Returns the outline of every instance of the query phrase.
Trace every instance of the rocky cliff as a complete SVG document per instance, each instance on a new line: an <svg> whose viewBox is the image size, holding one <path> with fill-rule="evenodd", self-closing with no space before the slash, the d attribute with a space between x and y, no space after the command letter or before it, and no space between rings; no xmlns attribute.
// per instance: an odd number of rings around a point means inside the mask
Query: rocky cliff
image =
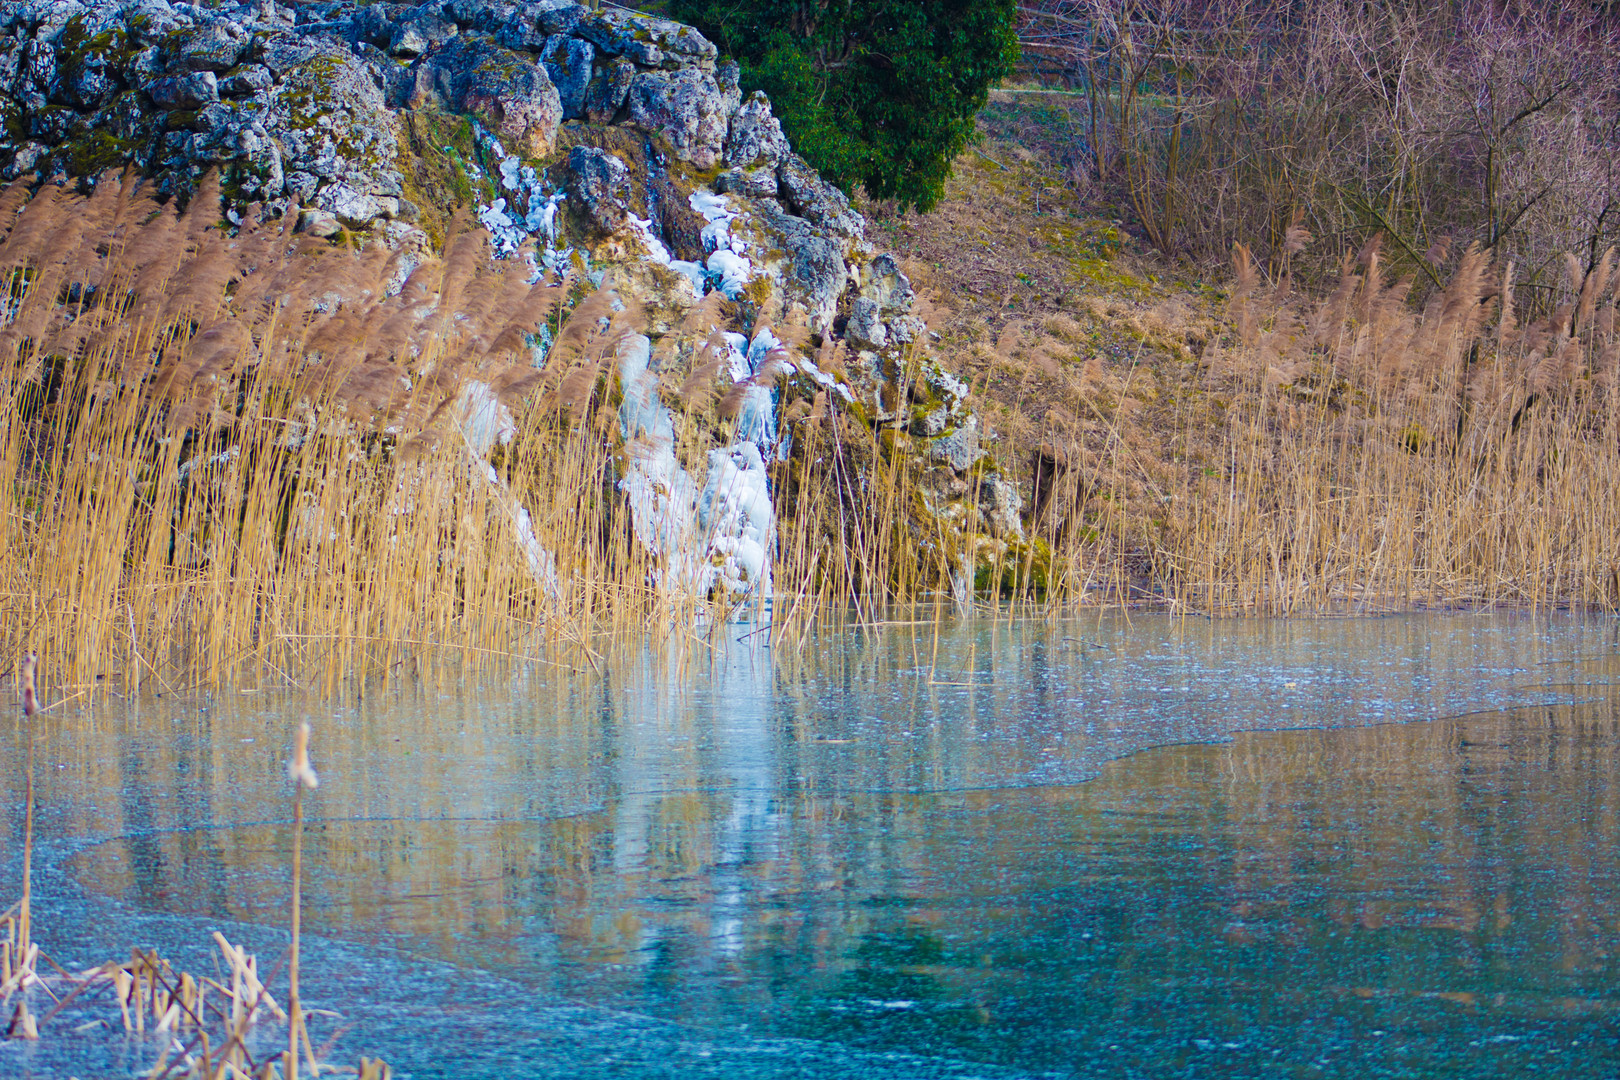
<svg viewBox="0 0 1620 1080"><path fill-rule="evenodd" d="M900 433L917 456L919 489L907 512L952 549L940 562L960 595L976 565L1020 557L1019 494L987 467L965 387L935 364L909 282L894 258L871 249L861 216L790 147L763 94L741 95L737 69L693 28L614 7L594 10L562 0L455 0L417 5L340 3L201 5L153 0L22 0L0 10L0 176L92 185L108 171L132 167L168 196L187 201L207 173L217 172L229 222L249 214L296 215L299 231L339 243L381 244L426 254L442 244L457 205L477 215L499 256L529 259L535 277L586 279L642 311L642 330L620 344L615 384L626 453L618 483L632 509L636 536L662 559L661 584L691 592L769 595L775 527L770 465L793 454L793 423L834 410L865 426ZM723 341L719 378L732 393L735 422L715 428L705 467L682 465L658 376L666 357L690 356L696 340ZM487 455L499 440L501 403L480 401L476 389L462 395L469 418L488 412L496 423L462 425L474 452ZM729 316L706 325L692 317L715 291L729 300ZM547 341L534 342L536 365L543 364Z"/></svg>

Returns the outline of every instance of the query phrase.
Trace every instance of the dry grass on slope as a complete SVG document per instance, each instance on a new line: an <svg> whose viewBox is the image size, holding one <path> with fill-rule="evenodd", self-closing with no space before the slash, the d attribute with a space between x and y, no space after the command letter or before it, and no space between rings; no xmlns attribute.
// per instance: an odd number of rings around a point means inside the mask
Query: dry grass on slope
<svg viewBox="0 0 1620 1080"><path fill-rule="evenodd" d="M934 214L877 226L944 317L936 322L946 363L975 388L1000 468L1023 488L1030 531L1051 549L1052 577L1072 599L1166 602L1188 611L1294 611L1372 604L1620 605L1620 474L1613 263L1569 261L1564 280L1531 318L1520 318L1510 271L1477 251L1451 253L1449 282L1416 308L1409 300L1410 282L1390 280L1377 244L1346 254L1338 278L1308 297L1241 261L1212 288L1195 269L1169 267L1106 221L1068 184L1062 161L1067 121L1060 97L1002 94L980 120L985 142L961 158L945 204Z"/></svg>

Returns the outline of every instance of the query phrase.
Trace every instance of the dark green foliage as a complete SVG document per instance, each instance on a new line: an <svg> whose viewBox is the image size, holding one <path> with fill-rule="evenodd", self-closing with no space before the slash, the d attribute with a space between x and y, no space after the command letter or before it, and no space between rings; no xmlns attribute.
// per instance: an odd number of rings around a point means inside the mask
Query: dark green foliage
<svg viewBox="0 0 1620 1080"><path fill-rule="evenodd" d="M1013 0L671 0L670 15L694 25L741 64L744 91L765 90L793 146L827 179L849 192L859 183L869 195L928 210L939 200L954 157L964 148L991 86L1011 73L1018 54Z"/></svg>

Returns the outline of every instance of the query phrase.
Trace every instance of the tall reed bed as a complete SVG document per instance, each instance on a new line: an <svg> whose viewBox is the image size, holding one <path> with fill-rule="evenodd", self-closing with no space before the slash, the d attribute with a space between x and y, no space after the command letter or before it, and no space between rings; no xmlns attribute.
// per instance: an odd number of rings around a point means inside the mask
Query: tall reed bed
<svg viewBox="0 0 1620 1080"><path fill-rule="evenodd" d="M286 221L219 222L209 187L183 210L151 199L138 181L105 177L87 197L57 186L0 188L0 650L43 641L68 698L109 677L125 691L226 681L250 671L323 689L433 661L565 655L594 664L602 635L692 634L726 599L682 597L638 539L617 481L640 441L621 439L616 357L627 336L652 322L631 303L553 275L533 285L526 260L494 261L481 231L453 229L443 255L345 247L292 234ZM1075 369L1065 410L1046 400L1030 463L1023 524L995 523L996 480L982 465L964 479L934 465L904 425L918 380L914 356L886 376L883 421L837 405L822 391L784 395L782 420L794 452L771 466L777 507L775 632L791 639L829 611L869 620L894 603L963 598L970 581L1040 612L1080 603L1166 600L1190 609L1295 611L1351 602L1617 603L1615 257L1570 262L1560 291L1521 324L1509 267L1471 249L1419 311L1408 304L1409 283L1389 283L1377 244L1344 261L1335 290L1313 301L1264 276L1240 246L1228 334L1144 400L1141 375L1088 360ZM676 409L677 454L698 476L708 450L734 437L736 388L720 375L720 334L743 315L712 298L659 338L654 357L661 398ZM823 343L817 365L839 372L839 345ZM1068 370L1043 352L1026 363Z"/></svg>
<svg viewBox="0 0 1620 1080"><path fill-rule="evenodd" d="M219 220L217 192L204 189L184 212L152 200L137 182L106 177L87 198L48 184L34 197L19 183L0 193L0 553L0 632L8 649L45 641L65 685L117 674L129 685L209 682L252 667L300 679L386 670L425 650L458 651L465 657L526 652L561 640L584 644L590 626L646 620L650 597L636 551L610 530L614 411L602 406L604 362L628 326L603 297L587 297L569 281L529 285L526 262L491 260L483 233L462 228L441 257L343 248L293 235L287 222L251 220L235 231ZM534 366L533 342L546 333L556 338L543 367Z"/></svg>
<svg viewBox="0 0 1620 1080"><path fill-rule="evenodd" d="M53 185L0 190L0 474L8 478L0 497L0 648L44 641L69 694L113 675L128 689L213 683L252 670L299 683L387 673L427 659L559 655L594 663L593 640L619 631L689 633L729 601L680 595L636 536L617 481L640 441L621 439L616 357L627 336L650 324L631 298L550 274L534 285L531 261L492 259L486 234L459 221L441 254L344 247L292 233L289 220L220 221L212 182L183 209L151 198L138 180L105 176L87 197ZM777 590L784 624L836 608L867 612L937 585L962 558L914 510L915 461L903 441L834 407L821 391L785 412L797 450L792 461L773 463L780 521ZM702 477L708 450L734 439L741 390L724 377L724 334L747 314L715 295L659 337L655 362L661 398L678 409L678 453L689 471ZM827 343L818 355L828 370L840 369L839 347ZM775 381L784 369L778 358L751 381ZM796 350L804 332L773 327Z"/></svg>
<svg viewBox="0 0 1620 1080"><path fill-rule="evenodd" d="M1615 315L1615 252L1611 249L1589 266L1569 256L1561 287L1541 317L1519 322L1513 265L1497 266L1477 247L1462 254L1448 283L1416 311L1407 302L1410 281L1389 282L1376 241L1342 263L1336 289L1315 301L1289 293L1286 281L1265 283L1245 247L1236 248L1231 312L1235 341L1213 351L1194 388L1181 396L1168 454L1181 465L1163 487L1153 520L1143 528L1147 575L1158 594L1196 610L1302 611L1345 605L1473 604L1588 605L1611 610L1620 600L1620 347Z"/></svg>

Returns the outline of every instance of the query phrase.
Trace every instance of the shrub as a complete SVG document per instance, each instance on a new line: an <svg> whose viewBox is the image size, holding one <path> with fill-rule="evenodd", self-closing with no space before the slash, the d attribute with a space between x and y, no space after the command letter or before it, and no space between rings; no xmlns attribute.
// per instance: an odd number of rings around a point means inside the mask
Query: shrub
<svg viewBox="0 0 1620 1080"><path fill-rule="evenodd" d="M1620 132L1615 123L1620 55L1613 19L1596 6L1489 2L1360 4L1328 0L1023 0L1021 36L1025 50L1058 61L1083 94L1076 142L1091 172L1129 205L1143 232L1163 251L1223 260L1237 241L1257 238L1274 274L1286 268L1289 229L1298 227L1320 238L1318 271L1331 272L1333 254L1385 232L1396 264L1419 275L1420 288L1438 288L1445 260L1476 242L1519 264L1522 284L1546 293L1561 272L1563 251L1578 251L1589 268L1620 233Z"/></svg>

